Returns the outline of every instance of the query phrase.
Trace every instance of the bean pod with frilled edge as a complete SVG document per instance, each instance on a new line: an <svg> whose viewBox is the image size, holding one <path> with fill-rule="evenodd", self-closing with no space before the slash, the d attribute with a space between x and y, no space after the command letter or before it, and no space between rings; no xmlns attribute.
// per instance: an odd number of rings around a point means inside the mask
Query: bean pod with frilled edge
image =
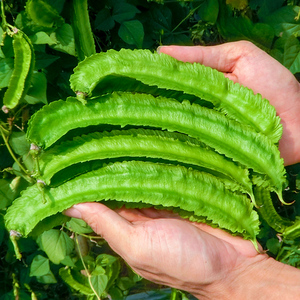
<svg viewBox="0 0 300 300"><path fill-rule="evenodd" d="M285 229L293 224L293 222L280 216L274 208L270 192L263 187L259 186L255 185L257 186L254 186L254 192L258 209L258 211L266 222L271 227L275 230L280 233L284 232Z"/></svg>
<svg viewBox="0 0 300 300"><path fill-rule="evenodd" d="M35 62L34 53L33 47L29 38L19 29L15 28L12 35L13 39L14 59L14 68L9 83L8 88L4 94L3 103L7 108L12 109L16 107L22 99L27 92L30 86L32 74L34 69Z"/></svg>
<svg viewBox="0 0 300 300"><path fill-rule="evenodd" d="M295 240L293 239L299 238L300 234L300 221L299 217L294 221L283 217L278 214L274 207L270 193L264 187L255 185L254 188L254 193L258 210L262 217L267 223L272 228L286 239Z"/></svg>
<svg viewBox="0 0 300 300"><path fill-rule="evenodd" d="M253 196L252 187L252 183L249 178L249 172L247 168L236 163L219 154L212 149L197 140L182 134L164 131L144 129L132 129L130 130L116 130L109 132L97 132L86 135L76 137L70 141L66 141L42 153L39 159L39 166L40 174L38 178L48 184L50 184L51 178L60 171L74 164L80 164L84 162L99 159L130 157L144 157L157 158L187 164L204 168L218 176L231 190L238 190L249 194L252 200L255 201Z"/></svg>
<svg viewBox="0 0 300 300"><path fill-rule="evenodd" d="M70 80L73 91L83 93L89 96L93 96L93 91L101 81L108 77L125 77L132 78L144 84L170 90L181 91L188 94L197 96L213 103L216 108L224 112L229 116L243 123L248 124L253 127L256 131L261 132L268 136L273 143L278 142L282 134L282 126L275 110L266 99L262 99L261 94L254 95L253 91L229 80L222 73L198 63L187 63L179 61L165 54L161 54L153 53L147 50L132 50L122 49L119 51L111 50L93 55L82 62L75 68ZM118 91L118 84L116 84L115 91ZM101 92L98 88L97 93Z"/></svg>
<svg viewBox="0 0 300 300"><path fill-rule="evenodd" d="M72 129L100 124L148 126L165 129L172 131L177 131L198 139L214 149L218 152L265 176L271 190L275 191L282 201L282 191L286 183L284 166L278 148L265 136L238 122L228 118L219 112L197 105L192 105L187 101L180 102L167 98L155 97L148 95L125 93L115 93L92 99L85 105L73 98L69 98L68 101L57 101L45 106L31 118L27 135L30 141L46 149Z"/></svg>
<svg viewBox="0 0 300 300"><path fill-rule="evenodd" d="M66 182L55 188L45 189L45 195L48 201L43 204L40 191L36 185L27 188L8 210L5 216L7 230L14 230L26 237L40 221L47 217L62 211L77 203L91 201L114 200L133 203L141 203L162 206L166 208L174 207L190 213L195 217L199 216L202 221L204 216L209 221L235 234L239 234L255 243L259 228L258 214L253 209L253 205L244 194L234 193L226 189L222 183L212 175L183 167L158 163L131 161L111 164L92 172L86 173Z"/></svg>
<svg viewBox="0 0 300 300"><path fill-rule="evenodd" d="M89 18L88 5L88 0L72 0L72 10L71 14L72 20L72 27L74 31L75 42L76 46L76 50L78 58L81 61L90 56L96 53L96 50L92 31Z"/></svg>

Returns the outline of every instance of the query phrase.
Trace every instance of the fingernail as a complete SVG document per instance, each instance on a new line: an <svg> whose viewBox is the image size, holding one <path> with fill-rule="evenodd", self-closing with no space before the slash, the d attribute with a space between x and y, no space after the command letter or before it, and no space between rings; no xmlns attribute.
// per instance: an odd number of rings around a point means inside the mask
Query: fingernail
<svg viewBox="0 0 300 300"><path fill-rule="evenodd" d="M157 51L158 54L160 54L161 48L163 46L159 46L156 51Z"/></svg>
<svg viewBox="0 0 300 300"><path fill-rule="evenodd" d="M71 217L80 219L82 218L82 214L81 213L76 207L76 205L74 205L74 206L70 208L63 212L64 215Z"/></svg>

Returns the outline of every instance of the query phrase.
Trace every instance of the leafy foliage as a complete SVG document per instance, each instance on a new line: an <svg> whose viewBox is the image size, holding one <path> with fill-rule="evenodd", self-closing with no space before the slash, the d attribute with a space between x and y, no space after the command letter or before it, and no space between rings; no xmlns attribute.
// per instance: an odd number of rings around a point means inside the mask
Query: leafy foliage
<svg viewBox="0 0 300 300"><path fill-rule="evenodd" d="M29 117L44 105L58 99L75 95L70 86L69 79L75 67L82 58L91 55L81 48L77 40L77 31L80 26L73 20L73 6L76 1L58 0L1 0L0 57L0 89L1 107L14 70L15 56L13 45L13 37L8 33L12 26L24 32L32 44L34 52L34 67L30 81L30 85L15 108L9 110L4 107L0 114L0 247L0 299L95 299L99 298L126 299L150 299L186 299L191 297L175 290L163 289L146 281L135 274L112 252L103 240L95 236L90 228L82 221L64 219L64 227L56 227L58 219L49 217L32 233L31 237L18 240L19 249L22 254L22 261L17 260L14 253L14 243L18 237L10 239L4 225L3 216L12 202L33 180L31 176L36 164L34 153L25 137ZM289 69L298 79L300 72L300 0L245 0L241 1L225 0L176 1L116 0L89 0L86 14L89 18L91 31L95 44L87 48L101 52L109 49L138 48L154 50L161 44L208 45L243 39L251 41L269 53ZM299 240L281 240L276 236L276 232L263 222L260 234L260 241L269 254L280 261L300 268ZM287 202L296 200L292 206L282 206L274 197L273 201L279 214L283 217L293 219L300 217L300 165L295 165L287 168L289 187L283 194ZM153 290L148 295L143 292Z"/></svg>

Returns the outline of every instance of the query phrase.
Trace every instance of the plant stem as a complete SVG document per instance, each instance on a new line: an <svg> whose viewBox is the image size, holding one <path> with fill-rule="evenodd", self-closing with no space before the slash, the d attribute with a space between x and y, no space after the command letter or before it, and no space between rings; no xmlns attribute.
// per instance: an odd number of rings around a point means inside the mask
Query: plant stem
<svg viewBox="0 0 300 300"><path fill-rule="evenodd" d="M200 8L200 6L204 3L202 3L195 8L190 11L185 18L181 20L177 26L172 30L172 33L184 22L193 15L198 8Z"/></svg>
<svg viewBox="0 0 300 300"><path fill-rule="evenodd" d="M18 160L12 150L10 146L7 138L5 134L4 133L5 129L0 125L0 129L2 137L7 148L10 154L14 160L18 165L23 172L27 175L29 175L27 171Z"/></svg>
<svg viewBox="0 0 300 300"><path fill-rule="evenodd" d="M77 235L77 233L75 233L75 239L78 249L79 255L81 260L86 273L88 278L89 283L91 288L98 300L101 300L100 296L98 295L93 286L91 280L91 275L84 262L81 251L78 240Z"/></svg>
<svg viewBox="0 0 300 300"><path fill-rule="evenodd" d="M1 14L2 22L1 24L3 29L6 29L7 25L5 13L4 6L4 0L1 0Z"/></svg>

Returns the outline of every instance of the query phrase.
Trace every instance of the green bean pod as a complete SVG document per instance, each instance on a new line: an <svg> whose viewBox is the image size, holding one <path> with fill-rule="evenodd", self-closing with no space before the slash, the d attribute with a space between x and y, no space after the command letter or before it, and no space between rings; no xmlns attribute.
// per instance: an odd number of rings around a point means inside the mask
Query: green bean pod
<svg viewBox="0 0 300 300"><path fill-rule="evenodd" d="M282 190L286 182L284 165L277 147L270 142L268 138L241 124L228 118L219 112L197 105L192 105L187 101L180 102L166 98L156 98L150 95L145 95L125 93L116 93L96 98L83 105L73 97L66 101L59 101L53 102L39 111L31 118L27 136L31 142L45 148L49 147L70 130L80 127L100 124L150 126L180 132L198 139L222 154L259 173L263 176L267 175L267 181L271 190L275 191L282 201Z"/></svg>
<svg viewBox="0 0 300 300"><path fill-rule="evenodd" d="M286 239L291 240L295 240L295 239L300 237L300 218L298 217L291 226L286 227L282 234L282 236Z"/></svg>
<svg viewBox="0 0 300 300"><path fill-rule="evenodd" d="M78 58L81 61L90 56L96 53L95 44L90 23L88 9L88 0L73 0L72 11L72 27L74 31L75 40L76 46L76 50Z"/></svg>
<svg viewBox="0 0 300 300"><path fill-rule="evenodd" d="M253 127L257 132L261 132L268 136L272 142L277 143L282 135L282 126L275 110L266 99L262 99L261 95L256 95L249 89L231 81L225 77L222 73L210 68L197 63L192 64L179 61L165 54L154 54L147 50L133 50L121 49L120 51L110 50L104 53L99 53L91 56L82 62L78 64L70 78L71 87L74 92L81 92L86 94L91 97L95 88L107 77L125 77L134 79L147 85L170 90L181 91L187 94L196 96L213 103L216 109L220 110L227 114L228 116ZM116 84L115 91L118 91L119 84ZM98 88L97 93L101 92Z"/></svg>
<svg viewBox="0 0 300 300"><path fill-rule="evenodd" d="M254 200L252 189L252 183L249 178L249 173L248 169L224 157L202 143L185 135L173 132L144 129L132 129L130 130L116 130L109 132L97 132L82 136L76 137L71 141L64 142L56 146L41 154L39 158L40 176L37 177L49 185L53 175L66 168L74 164L82 163L86 161L101 159L125 157L142 157L159 158L180 163L188 164L204 168L210 170L216 174L234 190L236 189L246 193Z"/></svg>
<svg viewBox="0 0 300 300"><path fill-rule="evenodd" d="M13 38L14 60L14 68L9 83L8 88L4 94L3 103L7 108L11 109L15 108L26 94L30 86L32 73L33 73L35 63L34 52L33 47L30 40L24 32L15 28L15 30L12 36Z"/></svg>
<svg viewBox="0 0 300 300"><path fill-rule="evenodd" d="M271 227L276 231L280 233L284 232L286 228L294 224L293 223L293 222L280 216L275 209L273 203L271 196L269 191L262 187L258 186L254 186L254 193L256 201L257 207L259 213L266 222Z"/></svg>
<svg viewBox="0 0 300 300"><path fill-rule="evenodd" d="M47 217L62 211L77 203L93 201L114 200L136 204L139 208L141 204L171 208L175 207L190 213L195 217L199 216L202 221L204 216L208 221L235 234L239 234L254 242L259 230L259 222L257 213L253 209L253 205L244 194L234 193L226 189L222 183L212 175L179 166L147 162L132 161L110 164L97 170L84 174L66 182L58 187L44 190L48 201L43 204L39 190L36 185L27 188L8 210L5 216L7 230L15 230L24 236L28 235L39 222Z"/></svg>

